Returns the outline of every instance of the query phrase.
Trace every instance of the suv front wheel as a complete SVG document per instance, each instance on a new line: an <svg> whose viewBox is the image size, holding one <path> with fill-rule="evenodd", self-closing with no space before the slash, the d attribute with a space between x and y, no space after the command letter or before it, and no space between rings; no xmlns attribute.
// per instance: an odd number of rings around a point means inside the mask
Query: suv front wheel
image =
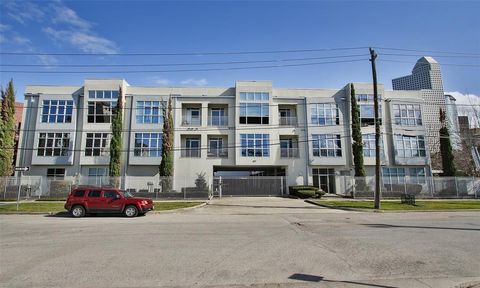
<svg viewBox="0 0 480 288"><path fill-rule="evenodd" d="M73 217L78 218L83 217L85 215L85 211L84 207L80 206L81 205L76 205L71 208L70 213Z"/></svg>
<svg viewBox="0 0 480 288"><path fill-rule="evenodd" d="M137 207L133 206L134 205L130 205L126 207L124 211L125 216L130 217L134 217L138 215L138 211Z"/></svg>

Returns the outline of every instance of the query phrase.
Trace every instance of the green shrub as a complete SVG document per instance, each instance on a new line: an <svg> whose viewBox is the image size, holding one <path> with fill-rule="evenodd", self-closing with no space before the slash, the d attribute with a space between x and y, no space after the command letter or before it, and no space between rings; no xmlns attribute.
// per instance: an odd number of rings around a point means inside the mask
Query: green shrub
<svg viewBox="0 0 480 288"><path fill-rule="evenodd" d="M325 192L324 191L319 189L318 187L312 186L298 185L300 186L289 186L289 191L291 196L296 196L303 199L306 198L319 198L325 194Z"/></svg>

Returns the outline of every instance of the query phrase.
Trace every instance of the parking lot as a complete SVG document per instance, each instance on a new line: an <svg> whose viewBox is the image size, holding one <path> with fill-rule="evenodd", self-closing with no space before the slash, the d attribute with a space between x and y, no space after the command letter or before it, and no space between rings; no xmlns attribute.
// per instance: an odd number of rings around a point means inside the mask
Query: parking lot
<svg viewBox="0 0 480 288"><path fill-rule="evenodd" d="M37 215L0 215L0 287L190 287L194 286L223 287L369 287L454 287L459 284L480 281L480 212L368 213L331 210L307 204L300 200L277 198L224 198L203 207L186 211L155 214L129 219L122 217L103 216L78 219Z"/></svg>

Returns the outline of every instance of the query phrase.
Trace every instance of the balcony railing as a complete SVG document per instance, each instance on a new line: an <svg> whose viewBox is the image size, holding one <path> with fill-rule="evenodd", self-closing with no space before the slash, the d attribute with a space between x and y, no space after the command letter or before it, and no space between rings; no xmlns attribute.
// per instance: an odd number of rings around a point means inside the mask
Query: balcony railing
<svg viewBox="0 0 480 288"><path fill-rule="evenodd" d="M228 149L226 148L214 149L210 148L208 151L207 156L209 158L227 158L228 156Z"/></svg>
<svg viewBox="0 0 480 288"><path fill-rule="evenodd" d="M228 116L210 116L208 119L208 125L211 126L228 126Z"/></svg>
<svg viewBox="0 0 480 288"><path fill-rule="evenodd" d="M299 149L297 148L280 148L280 157L283 158L298 158L299 156Z"/></svg>
<svg viewBox="0 0 480 288"><path fill-rule="evenodd" d="M197 158L201 157L201 150L198 148L183 148L185 149L181 151L181 155L182 157L193 158Z"/></svg>
<svg viewBox="0 0 480 288"><path fill-rule="evenodd" d="M279 125L286 126L296 126L297 124L297 117L285 117L281 116L280 118L279 116Z"/></svg>
<svg viewBox="0 0 480 288"><path fill-rule="evenodd" d="M189 116L186 116L182 117L182 126L201 126L201 119L199 118L193 118Z"/></svg>

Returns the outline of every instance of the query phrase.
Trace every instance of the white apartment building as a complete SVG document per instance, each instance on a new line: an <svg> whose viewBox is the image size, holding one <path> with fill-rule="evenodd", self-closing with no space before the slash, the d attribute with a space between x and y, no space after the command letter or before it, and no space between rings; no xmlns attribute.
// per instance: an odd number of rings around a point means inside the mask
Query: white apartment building
<svg viewBox="0 0 480 288"><path fill-rule="evenodd" d="M426 56L419 59L416 63L410 75L405 76L394 79L392 81L393 90L417 90L421 91L421 96L423 100L423 112L424 124L427 135L429 148L432 153L436 153L440 151L440 140L439 131L441 127L440 120L440 108L445 112L446 108L442 76L439 63L431 57Z"/></svg>
<svg viewBox="0 0 480 288"><path fill-rule="evenodd" d="M271 81L237 81L234 87L216 88L147 87L131 86L124 80L85 80L84 86L26 86L25 107L17 164L31 167L24 175L38 175L59 178L70 176L102 177L108 174L112 108L120 98L124 100L123 166L121 174L127 178L158 177L158 169L161 159L163 117L162 108L172 98L174 121L174 179L194 179L198 173L205 173L210 184L214 176L284 176L287 185L315 185L332 194L341 189L334 177L338 175L354 175L351 145L350 83L340 89L274 88ZM381 99L382 161L384 179L398 179L406 176L422 177L431 175L430 160L423 117L421 91L385 91L382 84L378 88ZM373 84L353 83L361 115L365 165L368 175L373 175L375 162L373 100ZM124 188L129 188L133 183L123 183ZM118 95L121 86L124 95Z"/></svg>

